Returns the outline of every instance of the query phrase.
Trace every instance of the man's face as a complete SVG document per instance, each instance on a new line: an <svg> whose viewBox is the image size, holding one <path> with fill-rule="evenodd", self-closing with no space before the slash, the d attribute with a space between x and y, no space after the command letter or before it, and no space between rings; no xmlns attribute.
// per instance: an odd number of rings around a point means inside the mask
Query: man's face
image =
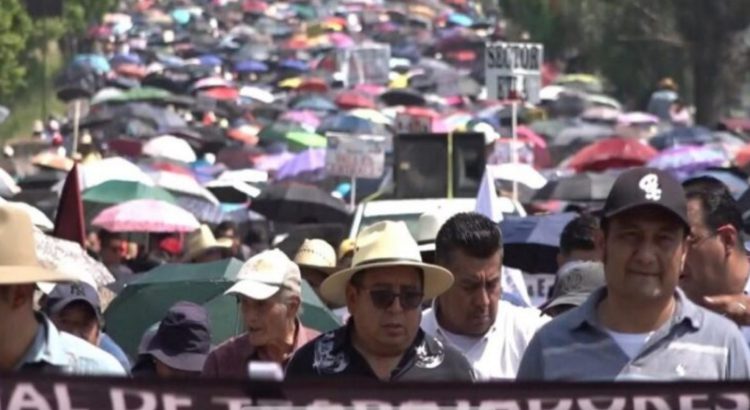
<svg viewBox="0 0 750 410"><path fill-rule="evenodd" d="M640 300L645 302L672 297L681 272L687 247L684 228L676 217L667 211L654 207L639 207L610 218L608 230L605 237L600 239L603 243L605 276L609 293L634 301Z"/></svg>
<svg viewBox="0 0 750 410"><path fill-rule="evenodd" d="M122 256L125 244L123 240L109 240L102 245L100 253L101 258L102 262L105 266L111 266L120 264L122 261Z"/></svg>
<svg viewBox="0 0 750 410"><path fill-rule="evenodd" d="M680 281L680 286L692 300L700 301L703 296L715 295L726 293L726 282L728 277L726 248L718 235L705 224L704 211L700 200L695 199L687 201L688 219L691 226L691 235L688 242L686 261Z"/></svg>
<svg viewBox="0 0 750 410"><path fill-rule="evenodd" d="M287 334L290 321L296 314L296 310L292 311L287 304L283 303L281 295L278 293L267 300L255 300L241 295L241 307L245 324L250 340L251 345L255 347L259 347L277 343L284 342Z"/></svg>
<svg viewBox="0 0 750 410"><path fill-rule="evenodd" d="M453 286L445 293L438 298L439 313L442 326L451 332L464 335L477 336L485 334L495 321L501 289L500 279L502 259L500 249L488 258L477 258L469 255L461 249L457 249L445 258L441 258L444 262L444 267L452 272L455 278Z"/></svg>
<svg viewBox="0 0 750 410"><path fill-rule="evenodd" d="M402 354L413 342L418 331L421 318L421 305L423 292L419 269L411 267L385 267L369 269L359 275L363 275L360 286L356 287L350 283L347 287L347 305L353 319L358 338L376 353L385 356L394 356ZM409 304L416 302L416 306L404 306L398 296L387 306L383 306L388 295L399 294L409 300Z"/></svg>
<svg viewBox="0 0 750 410"><path fill-rule="evenodd" d="M52 316L51 318L56 327L60 330L74 335L89 342L94 345L98 345L99 339L99 324L98 319L91 306L83 302L73 302Z"/></svg>

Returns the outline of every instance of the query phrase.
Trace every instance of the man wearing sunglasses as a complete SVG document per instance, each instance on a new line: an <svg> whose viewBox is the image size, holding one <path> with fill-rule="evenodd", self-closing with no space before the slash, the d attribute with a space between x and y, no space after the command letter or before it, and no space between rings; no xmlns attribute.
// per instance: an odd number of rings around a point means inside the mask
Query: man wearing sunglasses
<svg viewBox="0 0 750 410"><path fill-rule="evenodd" d="M687 198L687 214L691 227L691 234L688 240L688 248L685 266L680 281L680 286L691 300L732 318L748 312L747 294L749 289L750 267L742 238L743 225L741 212L736 201L723 183L713 177L703 176L688 180L683 183ZM750 328L742 328L745 338L750 340Z"/></svg>
<svg viewBox="0 0 750 410"><path fill-rule="evenodd" d="M333 304L346 305L351 315L349 322L337 330L323 334L297 351L288 366L286 375L288 380L327 377L375 379L385 381L410 380L459 380L472 381L474 377L470 364L458 351L426 334L420 328L422 301L436 297L452 286L453 276L446 269L422 262L418 245L403 222L384 221L364 228L357 238L351 268L340 271L328 277L322 284L320 290L323 297Z"/></svg>

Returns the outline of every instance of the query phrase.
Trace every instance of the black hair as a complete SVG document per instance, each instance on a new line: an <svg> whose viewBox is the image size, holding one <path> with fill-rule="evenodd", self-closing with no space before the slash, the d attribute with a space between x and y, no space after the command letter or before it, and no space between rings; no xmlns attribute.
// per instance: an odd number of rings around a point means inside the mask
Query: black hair
<svg viewBox="0 0 750 410"><path fill-rule="evenodd" d="M591 250L595 249L595 233L599 228L599 222L597 218L589 214L581 214L569 222L564 228L560 237L560 253L567 255L576 250Z"/></svg>
<svg viewBox="0 0 750 410"><path fill-rule="evenodd" d="M487 258L502 250L502 235L498 225L488 218L478 213L460 213L447 220L437 234L435 255L437 261L447 262L451 254L459 249L469 255L476 258Z"/></svg>
<svg viewBox="0 0 750 410"><path fill-rule="evenodd" d="M722 226L727 225L733 226L740 235L743 230L743 223L741 210L726 185L717 179L709 176L703 176L686 180L683 184L687 200L699 200L701 204L703 216L703 220L707 227L713 232ZM742 242L740 239L737 246L742 246Z"/></svg>
<svg viewBox="0 0 750 410"><path fill-rule="evenodd" d="M109 243L110 242L114 240L124 240L124 236L122 234L101 229L98 233L99 240L101 244Z"/></svg>
<svg viewBox="0 0 750 410"><path fill-rule="evenodd" d="M224 221L217 225L217 226L214 230L214 235L217 237L222 237L225 233L229 231L233 231L236 236L238 233L238 228L237 224L232 221Z"/></svg>

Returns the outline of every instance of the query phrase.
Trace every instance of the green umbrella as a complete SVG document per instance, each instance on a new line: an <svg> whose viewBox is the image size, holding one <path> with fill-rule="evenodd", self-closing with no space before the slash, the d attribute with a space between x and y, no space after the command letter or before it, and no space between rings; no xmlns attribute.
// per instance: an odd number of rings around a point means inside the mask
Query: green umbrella
<svg viewBox="0 0 750 410"><path fill-rule="evenodd" d="M152 270L127 285L113 301L105 312L105 318L111 326L107 332L128 354L134 354L144 331L163 317L171 306L178 301L184 300L203 305L209 313L212 329L212 343L216 345L246 330L238 306L236 297L224 295L225 291L234 283L242 263L234 258L221 261L201 264L173 264L163 265ZM328 331L341 325L338 320L317 297L311 287L303 281L302 291L303 309L301 320L304 325L320 331Z"/></svg>
<svg viewBox="0 0 750 410"><path fill-rule="evenodd" d="M291 132L299 131L303 131L303 128L299 125L295 123L283 121L278 121L280 122L275 122L263 128L259 131L258 136L261 140L269 140L284 141L287 134Z"/></svg>
<svg viewBox="0 0 750 410"><path fill-rule="evenodd" d="M147 185L133 181L111 180L95 186L84 191L82 199L90 203L105 204L117 204L128 201L138 199L153 199L160 200L177 205L175 197L167 191L161 188Z"/></svg>
<svg viewBox="0 0 750 410"><path fill-rule="evenodd" d="M289 144L289 148L293 150L304 150L310 148L325 148L327 145L327 141L326 137L317 134L301 131L303 132L290 132L286 134L286 139Z"/></svg>
<svg viewBox="0 0 750 410"><path fill-rule="evenodd" d="M107 332L128 354L135 356L142 335L151 325L161 320L172 305L179 301L189 301L199 304L203 304L223 294L234 282L243 262L233 258L220 261L200 264L168 264L160 266L142 275L135 280L127 284L112 302L104 313L107 324ZM212 342L217 344L224 335L216 333ZM218 323L236 317L227 315L218 318ZM216 327L217 320L213 320Z"/></svg>
<svg viewBox="0 0 750 410"><path fill-rule="evenodd" d="M140 88L134 88L127 91L118 96L112 98L107 101L115 102L124 102L147 101L162 101L172 96L172 94L164 89L153 87L144 87Z"/></svg>

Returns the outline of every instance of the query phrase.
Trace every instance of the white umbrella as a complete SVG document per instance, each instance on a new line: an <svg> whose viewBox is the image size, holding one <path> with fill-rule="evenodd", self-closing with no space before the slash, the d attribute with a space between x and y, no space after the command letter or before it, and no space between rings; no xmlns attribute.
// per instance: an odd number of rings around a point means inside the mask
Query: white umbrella
<svg viewBox="0 0 750 410"><path fill-rule="evenodd" d="M9 201L0 198L0 202L4 205L8 205L17 207L24 211L30 218L33 225L44 231L50 231L54 230L54 223L39 209L29 204L23 202Z"/></svg>
<svg viewBox="0 0 750 410"><path fill-rule="evenodd" d="M225 171L216 179L224 181L238 181L252 183L264 183L269 181L268 172L255 169L243 169L241 170L231 170Z"/></svg>
<svg viewBox="0 0 750 410"><path fill-rule="evenodd" d="M80 165L79 169L79 173L81 181L81 190L85 190L105 182L113 180L128 181L138 182L150 186L154 186L153 180L136 165L129 161L120 157L111 157L105 159ZM64 185L64 180L58 183L53 189L59 193Z"/></svg>
<svg viewBox="0 0 750 410"><path fill-rule="evenodd" d="M547 179L531 166L527 164L517 163L507 163L499 165L488 165L487 167L493 178L507 181L516 182L527 186L532 189L540 189L547 184Z"/></svg>
<svg viewBox="0 0 750 410"><path fill-rule="evenodd" d="M21 192L21 188L17 185L14 179L4 169L0 168L0 196L5 197L11 197Z"/></svg>
<svg viewBox="0 0 750 410"><path fill-rule="evenodd" d="M174 172L164 171L157 171L149 173L156 185L179 194L184 194L201 198L215 205L219 205L219 201L211 192L201 185L191 176Z"/></svg>
<svg viewBox="0 0 750 410"><path fill-rule="evenodd" d="M196 161L197 157L194 151L186 141L177 137L169 135L166 135L154 138L147 142L143 147L143 153L154 158L161 158L186 163L191 163Z"/></svg>
<svg viewBox="0 0 750 410"><path fill-rule="evenodd" d="M240 96L246 98L252 99L261 102L265 104L270 104L274 102L275 98L273 94L269 91L265 90L261 88L250 86L245 86L240 89Z"/></svg>

